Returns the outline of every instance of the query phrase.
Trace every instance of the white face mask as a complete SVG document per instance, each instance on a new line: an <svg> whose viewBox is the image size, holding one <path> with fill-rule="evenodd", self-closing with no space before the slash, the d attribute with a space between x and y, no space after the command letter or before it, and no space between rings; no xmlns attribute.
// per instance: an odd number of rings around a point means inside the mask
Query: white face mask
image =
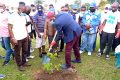
<svg viewBox="0 0 120 80"><path fill-rule="evenodd" d="M75 10L71 11L74 13L77 13L77 11Z"/></svg>
<svg viewBox="0 0 120 80"><path fill-rule="evenodd" d="M0 9L0 13L1 13L5 10L2 9Z"/></svg>
<svg viewBox="0 0 120 80"><path fill-rule="evenodd" d="M105 13L109 12L107 11L109 10L104 10Z"/></svg>

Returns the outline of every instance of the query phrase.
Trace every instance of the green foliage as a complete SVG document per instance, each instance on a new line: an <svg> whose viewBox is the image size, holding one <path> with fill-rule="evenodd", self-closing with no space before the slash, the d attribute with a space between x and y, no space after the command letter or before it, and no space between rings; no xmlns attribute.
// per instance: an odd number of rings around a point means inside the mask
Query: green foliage
<svg viewBox="0 0 120 80"><path fill-rule="evenodd" d="M118 1L116 2L120 3L120 0L107 0L108 2L112 4L113 2Z"/></svg>
<svg viewBox="0 0 120 80"><path fill-rule="evenodd" d="M61 64L57 62L54 62L58 60L57 56L59 55L56 53L55 54L48 52L47 55L50 59L50 62L49 62L45 64L43 64L44 68L45 71L50 74L57 70L58 72L60 69Z"/></svg>
<svg viewBox="0 0 120 80"><path fill-rule="evenodd" d="M100 10L103 10L105 6L108 2L106 1L101 1L99 5L100 5Z"/></svg>
<svg viewBox="0 0 120 80"><path fill-rule="evenodd" d="M43 3L45 1L41 0L36 0L33 2L37 5L39 5Z"/></svg>

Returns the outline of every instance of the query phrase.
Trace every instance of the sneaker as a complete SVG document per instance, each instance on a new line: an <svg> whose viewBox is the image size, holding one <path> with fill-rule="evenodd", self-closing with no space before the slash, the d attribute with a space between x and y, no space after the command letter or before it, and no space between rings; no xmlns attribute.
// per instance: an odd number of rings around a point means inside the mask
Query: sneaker
<svg viewBox="0 0 120 80"><path fill-rule="evenodd" d="M102 54L100 52L96 55L99 57L101 57Z"/></svg>
<svg viewBox="0 0 120 80"><path fill-rule="evenodd" d="M1 59L6 58L4 56L0 56Z"/></svg>
<svg viewBox="0 0 120 80"><path fill-rule="evenodd" d="M5 75L1 74L0 75L0 79L6 78L5 77Z"/></svg>
<svg viewBox="0 0 120 80"><path fill-rule="evenodd" d="M20 71L25 71L25 68L23 66L19 66L18 69Z"/></svg>
<svg viewBox="0 0 120 80"><path fill-rule="evenodd" d="M91 56L91 52L88 52L88 56Z"/></svg>
<svg viewBox="0 0 120 80"><path fill-rule="evenodd" d="M111 58L109 57L111 56L107 55L105 56L106 60L109 60Z"/></svg>
<svg viewBox="0 0 120 80"><path fill-rule="evenodd" d="M27 62L30 60L26 59L26 63Z"/></svg>
<svg viewBox="0 0 120 80"><path fill-rule="evenodd" d="M60 66L62 67L60 68L64 69L68 69L70 67L65 64L64 64Z"/></svg>
<svg viewBox="0 0 120 80"><path fill-rule="evenodd" d="M34 52L34 48L31 47L30 50L31 53Z"/></svg>
<svg viewBox="0 0 120 80"><path fill-rule="evenodd" d="M76 60L71 60L71 62L76 63L81 63L81 60L78 60L74 59Z"/></svg>
<svg viewBox="0 0 120 80"><path fill-rule="evenodd" d="M80 51L79 50L80 54L85 52L81 50Z"/></svg>
<svg viewBox="0 0 120 80"><path fill-rule="evenodd" d="M10 61L4 61L2 66L4 66L8 65L8 62Z"/></svg>
<svg viewBox="0 0 120 80"><path fill-rule="evenodd" d="M36 56L29 55L31 56L27 57L27 59L32 59Z"/></svg>

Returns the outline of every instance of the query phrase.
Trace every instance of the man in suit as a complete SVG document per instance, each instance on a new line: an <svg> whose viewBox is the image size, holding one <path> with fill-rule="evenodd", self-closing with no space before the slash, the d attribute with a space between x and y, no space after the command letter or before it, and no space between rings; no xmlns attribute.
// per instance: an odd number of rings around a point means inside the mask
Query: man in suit
<svg viewBox="0 0 120 80"><path fill-rule="evenodd" d="M61 66L63 69L67 69L72 68L71 63L71 52L72 48L73 48L75 56L76 59L74 60L72 60L72 62L79 63L81 63L81 60L79 50L79 38L81 33L81 29L79 25L73 18L70 14L66 13L59 13L59 14L55 16L57 17L52 17L56 19L55 20L54 25L58 33L54 41L52 41L51 46L53 46L56 42L57 41L61 39L63 33L64 37L64 42L66 43L65 52L65 58L66 64Z"/></svg>

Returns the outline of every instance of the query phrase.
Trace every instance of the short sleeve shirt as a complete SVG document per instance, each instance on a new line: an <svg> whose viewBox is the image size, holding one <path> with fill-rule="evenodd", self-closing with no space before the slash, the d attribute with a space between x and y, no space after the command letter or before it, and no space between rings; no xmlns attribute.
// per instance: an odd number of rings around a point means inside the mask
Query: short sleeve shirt
<svg viewBox="0 0 120 80"><path fill-rule="evenodd" d="M40 15L37 13L33 18L33 22L37 24L37 28L39 32L44 32L44 26L46 18L46 15L44 14Z"/></svg>
<svg viewBox="0 0 120 80"><path fill-rule="evenodd" d="M24 14L24 16L20 16L17 12L15 13L13 13L8 19L8 23L13 25L12 31L13 31L14 36L16 40L21 40L27 37L27 33L26 22L26 18Z"/></svg>
<svg viewBox="0 0 120 80"><path fill-rule="evenodd" d="M0 37L9 37L8 24L8 17L11 15L6 11L2 13L0 13Z"/></svg>
<svg viewBox="0 0 120 80"><path fill-rule="evenodd" d="M118 22L120 22L120 13L117 11L113 13L111 10L110 12L108 12L106 19L107 20L104 28L103 31L109 33L115 33L115 29Z"/></svg>

